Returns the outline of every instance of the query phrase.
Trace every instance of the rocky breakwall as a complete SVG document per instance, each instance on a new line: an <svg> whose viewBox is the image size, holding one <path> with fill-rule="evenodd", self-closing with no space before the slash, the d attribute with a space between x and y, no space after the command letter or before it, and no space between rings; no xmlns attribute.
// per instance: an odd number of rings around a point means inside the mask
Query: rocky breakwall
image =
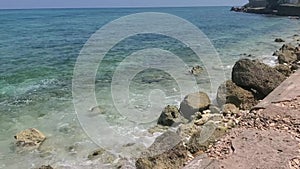
<svg viewBox="0 0 300 169"><path fill-rule="evenodd" d="M269 66L256 60L242 59L236 62L232 71L232 79L225 82L219 87L216 99L219 105L213 105L208 97L205 93L201 92L194 93L187 95L181 103L179 108L173 105L167 106L162 112L158 120L158 125L149 130L152 133L166 131L162 135L157 138L153 144L136 162L137 169L165 169L170 168L174 169L185 168L189 169L194 168L200 169L205 167L230 168L239 168L238 166L245 168L253 168L257 167L268 168L275 168L284 164L294 166L298 164L297 158L294 153L297 152L296 140L291 139L287 139L291 144L284 145L284 138L290 135L274 129L274 130L258 130L258 127L262 129L267 126L283 126L282 117L268 121L271 117L263 116L252 109L257 105L278 87L291 73L295 72L299 65L298 51L297 47L293 47L290 45L285 45L273 54L278 55L279 64L274 67ZM294 124L292 132L299 134L299 124L297 129ZM284 120L297 124L298 120L293 118ZM250 159L249 164L241 157L245 156ZM258 157L255 153L256 151L261 153ZM232 156L235 152L239 155ZM261 143L258 139L262 138ZM270 156L275 159L269 159ZM261 160L266 158L270 160ZM300 107L297 102L298 109ZM283 158L279 157L283 154Z"/></svg>

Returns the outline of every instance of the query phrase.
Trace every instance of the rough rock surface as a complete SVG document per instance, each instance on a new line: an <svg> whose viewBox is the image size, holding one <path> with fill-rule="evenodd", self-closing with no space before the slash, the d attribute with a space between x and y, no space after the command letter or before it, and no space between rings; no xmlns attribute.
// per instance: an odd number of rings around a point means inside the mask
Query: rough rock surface
<svg viewBox="0 0 300 169"><path fill-rule="evenodd" d="M259 168L265 168L300 169L300 86L298 85L300 82L300 71L293 74L269 95L248 113L243 113L237 128L232 130L206 151L208 156L197 157L189 164L184 168L200 168L199 166L210 169L217 168L223 168L238 169L242 168L246 169Z"/></svg>
<svg viewBox="0 0 300 169"><path fill-rule="evenodd" d="M229 80L219 86L217 93L217 101L220 106L222 106L227 103L229 103L233 104L238 107L245 110L245 109L249 109L256 105L258 101L255 98L252 92L246 90L238 86L231 81Z"/></svg>
<svg viewBox="0 0 300 169"><path fill-rule="evenodd" d="M204 70L201 66L197 65L198 66L194 66L190 71L190 73L194 75L198 75L202 73Z"/></svg>
<svg viewBox="0 0 300 169"><path fill-rule="evenodd" d="M239 86L243 87L244 89L251 90L251 89L257 91L259 95L263 98L265 97L271 92L285 80L285 76L281 73L265 64L260 62L256 60L243 59L238 61L237 61L233 68L232 75L232 81Z"/></svg>
<svg viewBox="0 0 300 169"><path fill-rule="evenodd" d="M279 42L286 42L281 38L277 38L273 41L281 43Z"/></svg>
<svg viewBox="0 0 300 169"><path fill-rule="evenodd" d="M239 113L239 109L233 104L225 104L224 106L223 104L222 111L223 113L228 114L238 114Z"/></svg>
<svg viewBox="0 0 300 169"><path fill-rule="evenodd" d="M24 130L16 134L14 137L15 138L17 142L15 143L19 146L26 147L34 147L38 148L41 144L46 138L46 137L43 133L38 130L34 128L30 128L25 130Z"/></svg>
<svg viewBox="0 0 300 169"><path fill-rule="evenodd" d="M284 76L289 77L291 75L292 71L289 67L289 66L282 64L278 64L280 65L276 65L275 68L278 72L282 73Z"/></svg>
<svg viewBox="0 0 300 169"><path fill-rule="evenodd" d="M278 56L278 60L280 64L287 63L289 64L297 60L297 56L296 51L297 53L298 49L290 44L284 44L279 50L274 53L274 55Z"/></svg>
<svg viewBox="0 0 300 169"><path fill-rule="evenodd" d="M171 106L169 105L165 107L160 116L157 124L165 126L172 126L179 125L181 123L186 123L188 120L181 116L181 115L177 107L175 106Z"/></svg>
<svg viewBox="0 0 300 169"><path fill-rule="evenodd" d="M194 93L187 95L181 103L180 106L180 111L185 118L190 119L193 114L200 111L200 112L204 110L208 109L211 102L207 94L203 92L198 92Z"/></svg>
<svg viewBox="0 0 300 169"><path fill-rule="evenodd" d="M92 152L88 155L88 159L91 160L98 160L102 162L100 163L106 164L110 164L117 158L114 155L102 148L100 148Z"/></svg>
<svg viewBox="0 0 300 169"><path fill-rule="evenodd" d="M179 169L183 167L185 162L188 160L188 152L181 139L177 134L170 131L168 131L162 135L157 138L153 144L149 147L148 151L143 153L142 157L141 157L136 161L136 165L137 169L171 169L169 168L175 169Z"/></svg>
<svg viewBox="0 0 300 169"><path fill-rule="evenodd" d="M44 165L38 168L39 169L52 169L54 168L49 165L45 166L47 165Z"/></svg>

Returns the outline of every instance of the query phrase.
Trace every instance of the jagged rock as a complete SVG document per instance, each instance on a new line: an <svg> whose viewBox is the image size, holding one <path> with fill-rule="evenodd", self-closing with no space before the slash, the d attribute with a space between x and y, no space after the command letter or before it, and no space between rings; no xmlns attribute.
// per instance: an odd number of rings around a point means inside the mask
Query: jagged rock
<svg viewBox="0 0 300 169"><path fill-rule="evenodd" d="M232 81L239 86L245 89L250 90L255 90L261 98L265 97L284 81L286 78L283 74L265 64L260 62L256 60L243 59L236 62L233 68L232 75Z"/></svg>
<svg viewBox="0 0 300 169"><path fill-rule="evenodd" d="M168 169L166 168L178 169L183 167L188 158L188 152L181 139L176 133L169 131L167 131L167 132L157 138L153 144L149 147L148 151L143 153L143 156L139 158L136 162L136 168L139 169Z"/></svg>
<svg viewBox="0 0 300 169"><path fill-rule="evenodd" d="M224 106L223 104L222 111L223 113L228 114L238 114L239 113L239 109L233 104L225 104Z"/></svg>
<svg viewBox="0 0 300 169"><path fill-rule="evenodd" d="M284 44L279 50L274 53L275 56L278 56L278 61L280 64L284 64L285 63L289 64L297 60L297 55L296 53L298 49L290 44Z"/></svg>
<svg viewBox="0 0 300 169"><path fill-rule="evenodd" d="M211 144L212 144L218 139L225 134L227 130L224 128L217 126L214 122L210 121L203 125L202 128L195 133L194 133L190 139L188 144L187 145L189 151L194 154L200 151L206 151Z"/></svg>
<svg viewBox="0 0 300 169"><path fill-rule="evenodd" d="M180 106L180 111L185 118L190 119L192 115L196 113L197 112L202 111L208 109L209 106L211 102L207 94L203 92L197 92L195 93L194 93L187 95L181 103Z"/></svg>
<svg viewBox="0 0 300 169"><path fill-rule="evenodd" d="M55 169L49 165L45 166L47 165L43 165L37 169Z"/></svg>
<svg viewBox="0 0 300 169"><path fill-rule="evenodd" d="M112 164L113 162L116 158L114 155L102 148L100 148L92 152L88 155L88 159L91 160L96 160L96 159L101 161L102 163L107 164Z"/></svg>
<svg viewBox="0 0 300 169"><path fill-rule="evenodd" d="M177 107L176 106L172 106L168 105L169 106L165 107L160 116L157 124L165 126L173 126L181 124L179 123L184 123L188 122L188 120L181 116L181 115Z"/></svg>
<svg viewBox="0 0 300 169"><path fill-rule="evenodd" d="M275 41L276 42L280 42L278 43L282 42L286 42L284 40L280 38L276 38Z"/></svg>
<svg viewBox="0 0 300 169"><path fill-rule="evenodd" d="M289 66L282 64L278 64L280 65L276 65L275 68L278 72L282 73L283 75L287 77L291 75L292 71L289 67Z"/></svg>
<svg viewBox="0 0 300 169"><path fill-rule="evenodd" d="M29 147L38 148L41 144L46 138L46 137L43 133L38 130L34 128L30 128L25 130L24 130L16 134L14 137L15 138L17 142L16 141L17 146L25 147Z"/></svg>
<svg viewBox="0 0 300 169"><path fill-rule="evenodd" d="M194 75L198 75L202 73L204 69L200 66L198 65L196 66L194 66L190 71L190 73Z"/></svg>
<svg viewBox="0 0 300 169"><path fill-rule="evenodd" d="M231 81L229 80L219 86L217 93L217 101L220 106L222 106L227 103L231 103L240 108L246 110L246 109L250 109L258 103L258 102L252 92L246 90L238 86L234 83Z"/></svg>

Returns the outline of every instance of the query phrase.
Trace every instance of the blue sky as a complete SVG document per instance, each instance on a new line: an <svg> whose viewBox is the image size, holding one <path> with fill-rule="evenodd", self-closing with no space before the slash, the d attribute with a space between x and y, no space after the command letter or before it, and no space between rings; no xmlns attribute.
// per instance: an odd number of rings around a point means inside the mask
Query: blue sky
<svg viewBox="0 0 300 169"><path fill-rule="evenodd" d="M36 8L70 8L91 7L147 7L170 6L236 6L245 4L249 0L0 0L0 8L3 9Z"/></svg>

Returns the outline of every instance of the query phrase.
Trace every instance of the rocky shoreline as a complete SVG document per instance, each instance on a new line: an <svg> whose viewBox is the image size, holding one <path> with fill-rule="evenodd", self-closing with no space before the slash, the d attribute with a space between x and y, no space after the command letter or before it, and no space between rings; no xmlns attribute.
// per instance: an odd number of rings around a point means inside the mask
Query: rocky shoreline
<svg viewBox="0 0 300 169"><path fill-rule="evenodd" d="M181 103L179 108L174 105L169 105L165 107L158 119L157 125L149 130L150 133L163 132L148 149L147 151L143 152L141 158L135 159L135 166L127 161L130 159L121 159L116 162L117 157L103 149L99 149L92 152L86 157L90 160L101 159L100 162L110 163L114 163L114 168L161 169L200 168L212 164L218 166L222 165L230 168L234 167L226 165L229 158L236 150L240 146L251 146L251 139L254 135L269 136L265 138L271 139L276 136L283 138L291 136L300 140L299 115L294 120L292 115L282 117L280 113L273 110L273 114L256 106L284 81L295 73L300 65L300 47L289 44L284 44L280 49L274 52L278 59L278 65L271 67L257 60L243 59L236 62L232 70L232 79L225 82L218 89L216 98L218 105L213 105L207 94L202 92L198 92L187 95ZM46 137L45 135L36 129L27 129L15 135L16 140L15 145L21 151L26 150L39 149ZM299 158L295 156L295 151L298 151L297 146L291 146L287 148L291 154L285 154L285 156L293 155L293 159L290 163L295 168L300 167ZM299 98L297 98L291 102L279 102L285 106L292 107L295 112L299 114L300 107ZM250 140L243 143L243 145L236 144L231 140L238 139L249 138ZM194 75L203 71L200 67L194 67L191 72ZM278 160L276 165L280 165L284 162L275 155L274 158ZM42 169L49 169L54 168L49 165L39 167ZM298 141L293 140L287 140L294 144ZM221 162L210 162L216 160L225 160ZM285 144L278 141L278 145ZM265 158L261 154L259 158Z"/></svg>

